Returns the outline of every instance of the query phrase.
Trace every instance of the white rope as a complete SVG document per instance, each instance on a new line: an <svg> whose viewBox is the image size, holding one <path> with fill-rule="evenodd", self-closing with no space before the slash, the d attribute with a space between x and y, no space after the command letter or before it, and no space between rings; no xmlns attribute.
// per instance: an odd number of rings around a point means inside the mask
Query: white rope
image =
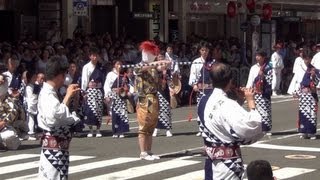
<svg viewBox="0 0 320 180"><path fill-rule="evenodd" d="M121 68L125 68L136 67L140 67L151 66L155 66L166 65L166 63L157 63L155 62L151 64L143 64L141 63L137 64L121 65ZM186 62L175 62L179 65L184 65L199 64L205 64L202 62L188 62L184 61Z"/></svg>

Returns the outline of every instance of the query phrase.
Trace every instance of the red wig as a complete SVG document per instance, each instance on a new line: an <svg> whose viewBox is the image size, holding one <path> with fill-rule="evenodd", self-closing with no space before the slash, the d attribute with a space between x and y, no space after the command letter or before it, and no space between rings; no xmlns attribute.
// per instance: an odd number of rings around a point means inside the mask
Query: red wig
<svg viewBox="0 0 320 180"><path fill-rule="evenodd" d="M159 54L160 50L158 46L154 43L150 41L145 41L141 43L139 47L141 51L143 50L148 52L156 56L157 55Z"/></svg>

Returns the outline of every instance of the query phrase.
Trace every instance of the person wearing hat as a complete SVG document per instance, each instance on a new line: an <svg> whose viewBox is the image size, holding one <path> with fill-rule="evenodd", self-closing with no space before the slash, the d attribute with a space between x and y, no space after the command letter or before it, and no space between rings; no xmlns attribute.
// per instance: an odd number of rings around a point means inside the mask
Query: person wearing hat
<svg viewBox="0 0 320 180"><path fill-rule="evenodd" d="M267 56L266 52L262 51L263 50L258 50L256 54L256 59L257 63L252 66L250 70L247 83L246 88L253 88L254 90L254 96L256 104L256 108L262 118L262 130L265 134L270 135L272 134L270 132L272 128L271 107L271 99L272 91L271 87L272 81L272 66L269 61L268 61L266 56Z"/></svg>
<svg viewBox="0 0 320 180"><path fill-rule="evenodd" d="M138 134L138 138L140 150L140 159L147 160L154 160L159 159L159 156L154 155L151 150L152 148L152 134L154 130L157 125L159 112L159 102L157 93L160 85L159 81L158 72L167 69L170 64L170 61L160 61L154 62L154 61L159 53L159 47L151 41L145 41L140 44L140 49L142 52L142 60L139 66L135 67L134 72L136 76L136 85L136 89L138 96L138 100L136 108L137 114L137 120L139 125Z"/></svg>
<svg viewBox="0 0 320 180"><path fill-rule="evenodd" d="M291 82L288 89L287 93L291 95L300 88L300 83L302 80L304 74L307 68L302 57L302 53L304 49L303 48L299 48L298 53L299 51L299 55L295 60L293 68L293 71L292 71L294 75L292 78Z"/></svg>
<svg viewBox="0 0 320 180"><path fill-rule="evenodd" d="M280 90L281 77L282 73L281 75L282 70L284 67L283 59L280 53L282 46L280 43L277 43L274 47L275 51L272 55L271 57L271 61L273 70L272 87L272 91L274 92L271 94L275 96L278 95L278 91Z"/></svg>
<svg viewBox="0 0 320 180"><path fill-rule="evenodd" d="M98 59L100 58L99 54L99 50L96 48L91 48L90 53L90 61L83 67L82 72L81 84L81 88L84 93L85 102L84 107L84 123L88 125L90 130L86 137L93 137L94 132L93 131L93 126L96 126L96 137L102 137L100 130L101 125L102 121L103 111L103 85L105 76L98 63Z"/></svg>

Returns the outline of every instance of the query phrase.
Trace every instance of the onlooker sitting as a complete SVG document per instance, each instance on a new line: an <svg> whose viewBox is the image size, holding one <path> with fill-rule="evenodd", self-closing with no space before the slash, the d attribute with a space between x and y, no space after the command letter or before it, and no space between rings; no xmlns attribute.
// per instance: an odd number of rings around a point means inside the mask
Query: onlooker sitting
<svg viewBox="0 0 320 180"><path fill-rule="evenodd" d="M4 75L0 74L0 143L4 145L7 149L12 150L17 150L21 143L19 139L16 131L13 125L15 122L18 116L18 111L15 106L10 106L10 104L15 104L11 102L7 92L8 90L8 82L5 77Z"/></svg>

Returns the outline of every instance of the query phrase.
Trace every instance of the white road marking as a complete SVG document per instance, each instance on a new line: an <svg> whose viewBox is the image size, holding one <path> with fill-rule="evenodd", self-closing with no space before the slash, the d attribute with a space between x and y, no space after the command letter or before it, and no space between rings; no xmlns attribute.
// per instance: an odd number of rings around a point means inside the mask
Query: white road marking
<svg viewBox="0 0 320 180"><path fill-rule="evenodd" d="M295 151L313 152L320 152L320 148L308 147L291 146L287 146L277 145L270 144L254 143L256 144L252 144L247 146L240 146L243 147L249 147L258 148L267 149L278 150Z"/></svg>
<svg viewBox="0 0 320 180"><path fill-rule="evenodd" d="M38 168L39 166L39 159L38 161L34 161L25 163L22 163L0 167L0 175L10 173L26 170L32 169L34 168ZM70 156L70 161L75 161L87 159L93 158L93 156Z"/></svg>
<svg viewBox="0 0 320 180"><path fill-rule="evenodd" d="M284 167L286 168L282 168L278 170L273 171L273 174L278 180L291 178L297 176L307 173L309 173L314 171L317 169L312 169L298 168L288 167Z"/></svg>
<svg viewBox="0 0 320 180"><path fill-rule="evenodd" d="M24 159L39 157L41 155L39 154L16 154L18 155L13 155L4 157L0 157L0 165L1 163L5 163L7 162L19 160Z"/></svg>
<svg viewBox="0 0 320 180"><path fill-rule="evenodd" d="M200 171L196 171L192 172L182 175L169 178L163 180L187 180L185 179L192 180L203 180L204 178L204 174L205 174L204 170L198 170Z"/></svg>
<svg viewBox="0 0 320 180"><path fill-rule="evenodd" d="M192 157L182 157L184 158L180 158L167 161L163 162L156 163L143 166L134 167L126 169L127 170L118 171L98 176L92 177L85 179L86 180L108 179L119 179L124 180L148 175L160 172L171 169L178 168L190 165L192 165L200 163L202 163L198 161L186 160L184 160Z"/></svg>
<svg viewBox="0 0 320 180"><path fill-rule="evenodd" d="M75 166L70 166L69 169L69 175L72 174L87 171L99 168L111 166L120 164L127 163L140 160L139 158L135 158L121 157L123 158L118 158L107 160L100 161L88 163L83 164ZM17 177L7 180L20 180L31 179L35 179L37 178L37 174L32 174L30 175Z"/></svg>

